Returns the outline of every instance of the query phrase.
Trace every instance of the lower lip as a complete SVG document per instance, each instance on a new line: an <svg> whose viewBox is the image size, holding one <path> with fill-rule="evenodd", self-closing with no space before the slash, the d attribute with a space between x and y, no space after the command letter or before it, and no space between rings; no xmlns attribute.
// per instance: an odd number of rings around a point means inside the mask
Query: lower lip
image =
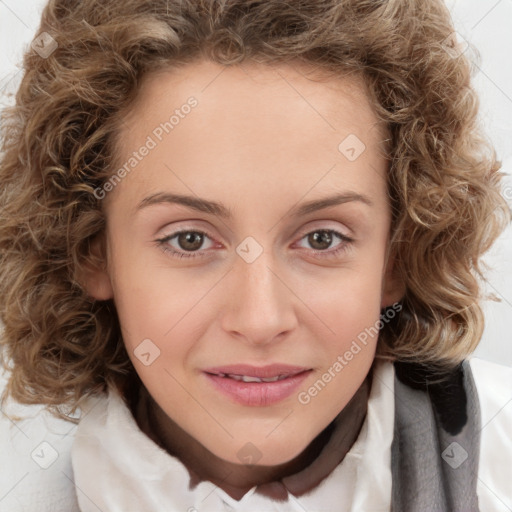
<svg viewBox="0 0 512 512"><path fill-rule="evenodd" d="M204 373L214 386L237 403L248 406L268 406L279 402L285 399L291 395L310 373L311 369L292 376L275 382L248 382L239 381L226 377Z"/></svg>

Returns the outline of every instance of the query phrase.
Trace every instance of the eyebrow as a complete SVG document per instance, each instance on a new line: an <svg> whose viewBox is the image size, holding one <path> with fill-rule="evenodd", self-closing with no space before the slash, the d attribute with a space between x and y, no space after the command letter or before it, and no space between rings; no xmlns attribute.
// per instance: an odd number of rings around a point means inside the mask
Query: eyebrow
<svg viewBox="0 0 512 512"><path fill-rule="evenodd" d="M160 192L151 195L143 199L136 208L137 212L152 205L165 204L176 204L185 206L193 210L218 216L227 219L232 219L233 215L231 210L221 203L197 197L171 193L167 193ZM310 201L294 206L286 215L287 217L304 215L334 206L350 202L360 202L369 206L373 206L373 202L368 197L358 193L350 192L345 192L319 199Z"/></svg>

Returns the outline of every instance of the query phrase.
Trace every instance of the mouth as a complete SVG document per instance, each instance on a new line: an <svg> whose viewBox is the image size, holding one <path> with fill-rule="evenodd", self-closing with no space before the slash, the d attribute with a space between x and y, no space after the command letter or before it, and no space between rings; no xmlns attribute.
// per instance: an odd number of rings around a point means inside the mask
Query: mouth
<svg viewBox="0 0 512 512"><path fill-rule="evenodd" d="M311 369L306 367L289 365L288 364L274 363L274 364L258 367L247 364L238 364L207 368L203 371L210 374L231 377L240 377L264 379L272 379L276 380L289 377Z"/></svg>
<svg viewBox="0 0 512 512"><path fill-rule="evenodd" d="M250 406L266 406L280 402L291 395L294 391L312 371L312 368L276 364L263 367L256 367L248 365L234 365L207 369L203 372L215 389L228 396L234 403Z"/></svg>

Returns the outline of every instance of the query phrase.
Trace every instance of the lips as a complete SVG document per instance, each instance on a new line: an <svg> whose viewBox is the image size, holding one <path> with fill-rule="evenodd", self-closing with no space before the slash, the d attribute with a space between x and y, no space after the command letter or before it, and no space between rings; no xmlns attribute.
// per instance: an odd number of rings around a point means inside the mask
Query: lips
<svg viewBox="0 0 512 512"><path fill-rule="evenodd" d="M249 406L266 406L277 403L290 396L293 392L308 375L313 370L309 368L279 364L275 364L262 367L256 367L249 365L232 365L205 369L204 373L209 381L216 389L236 403Z"/></svg>

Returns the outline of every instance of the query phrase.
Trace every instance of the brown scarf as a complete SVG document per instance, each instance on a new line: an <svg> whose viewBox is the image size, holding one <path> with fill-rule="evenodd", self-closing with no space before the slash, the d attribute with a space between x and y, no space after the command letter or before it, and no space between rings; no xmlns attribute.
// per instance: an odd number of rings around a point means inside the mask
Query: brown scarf
<svg viewBox="0 0 512 512"><path fill-rule="evenodd" d="M308 466L296 473L288 475L278 480L265 483L258 485L255 491L278 501L286 501L288 497L288 492L298 497L310 491L320 484L338 466L357 439L367 413L367 404L371 386L372 371L371 369L365 380L349 402L330 424L311 442L307 449L317 454ZM132 405L132 412L141 430L151 439L162 448L166 449L164 444L155 431L150 420L151 416L150 403L152 399L144 386L140 386L138 395ZM202 479L188 467L191 488L195 487Z"/></svg>

